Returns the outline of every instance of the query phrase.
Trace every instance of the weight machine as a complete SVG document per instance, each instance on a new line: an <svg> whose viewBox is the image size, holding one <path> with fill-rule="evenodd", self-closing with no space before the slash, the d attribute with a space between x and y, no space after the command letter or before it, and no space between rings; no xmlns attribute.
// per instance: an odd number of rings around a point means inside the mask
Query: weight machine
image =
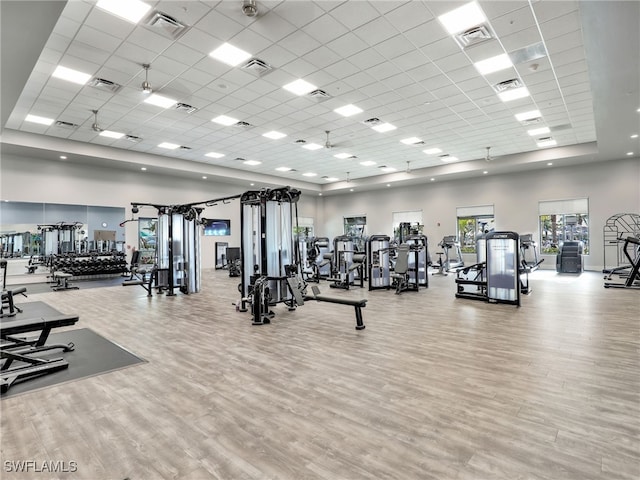
<svg viewBox="0 0 640 480"><path fill-rule="evenodd" d="M300 196L300 191L287 187L276 189L267 189L246 192L240 197L241 205L241 238L242 280L240 286L241 299L238 310L247 311L250 304L254 326L269 323L274 314L270 309L271 305L283 302L293 311L296 307L296 303L288 286L287 280L297 269L293 232L294 216L297 224L297 202Z"/></svg>
<svg viewBox="0 0 640 480"><path fill-rule="evenodd" d="M412 234L405 237L405 242L409 247L408 269L409 279L409 284L415 284L416 288L421 287L427 288L429 286L428 273L429 260L428 245L428 240L426 236L421 234Z"/></svg>
<svg viewBox="0 0 640 480"><path fill-rule="evenodd" d="M457 288L456 297L486 301L490 303L504 303L520 306L521 293L530 293L528 282L528 270L521 268L519 236L516 232L490 232L482 239L485 244L484 255L485 260L474 265L459 269L456 274L456 284ZM477 242L477 250L479 256L481 246ZM467 287L475 287L475 290L468 291Z"/></svg>
<svg viewBox="0 0 640 480"><path fill-rule="evenodd" d="M385 235L371 235L366 242L366 262L368 270L369 291L377 289L389 289L391 284L390 279L390 237Z"/></svg>
<svg viewBox="0 0 640 480"><path fill-rule="evenodd" d="M200 226L206 223L206 218L200 218L205 206L214 206L221 202L227 204L230 200L241 197L236 195L201 202L177 205L163 205L150 203L132 202L132 214L138 214L140 207L152 207L156 209L158 217L157 230L157 264L153 270L154 274L153 283L158 292L167 291L166 296L175 296L174 288L185 294L196 293L200 291L201 279Z"/></svg>
<svg viewBox="0 0 640 480"><path fill-rule="evenodd" d="M607 279L610 280L613 273L614 273L627 278L624 283L607 282L603 283L605 288L621 288L640 289L640 238L629 236L624 241L623 251L629 262L629 266L619 267L611 271ZM633 255L629 250L633 249Z"/></svg>

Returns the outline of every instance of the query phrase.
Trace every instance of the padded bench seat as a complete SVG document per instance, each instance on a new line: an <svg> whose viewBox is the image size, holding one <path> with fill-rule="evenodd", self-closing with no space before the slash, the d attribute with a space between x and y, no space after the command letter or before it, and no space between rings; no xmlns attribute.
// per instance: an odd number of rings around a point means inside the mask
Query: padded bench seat
<svg viewBox="0 0 640 480"><path fill-rule="evenodd" d="M362 313L361 309L365 307L368 299L352 299L322 295L318 287L316 286L312 286L313 296L306 296L304 300L313 300L323 302L346 305L352 306L355 308L356 324L356 330L361 330L365 328L362 317Z"/></svg>

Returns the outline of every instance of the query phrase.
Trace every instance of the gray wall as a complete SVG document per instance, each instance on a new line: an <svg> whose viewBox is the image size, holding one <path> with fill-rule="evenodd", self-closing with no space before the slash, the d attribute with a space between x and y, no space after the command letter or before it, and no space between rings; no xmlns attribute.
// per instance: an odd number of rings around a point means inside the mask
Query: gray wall
<svg viewBox="0 0 640 480"><path fill-rule="evenodd" d="M126 171L62 162L22 157L3 153L0 166L0 200L62 204L82 204L96 206L123 207L127 218L131 218L131 202L139 202L165 204L181 204L240 194L253 188L249 185L245 187L214 182L210 180L177 178L140 171ZM206 208L202 215L206 218L231 219L231 235L226 237L201 236L203 268L213 268L215 264L215 241L228 242L229 246L240 246L240 205L238 199L228 203ZM318 219L316 198L301 197L298 207L298 215ZM137 246L138 222L125 223L125 240L128 251ZM156 211L152 208L141 208L136 217L156 217ZM76 219L65 219L72 222Z"/></svg>
<svg viewBox="0 0 640 480"><path fill-rule="evenodd" d="M456 207L494 204L497 229L538 234L538 201L589 197L591 239L591 253L585 261L586 268L600 270L603 263L602 228L608 217L617 213L640 213L640 162L635 158L568 167L554 167L526 172L446 182L428 182L422 185L332 196L302 196L298 207L299 215L314 218L316 236L334 237L343 233L343 216L367 214L367 234L393 234L392 215L393 211L422 210L426 233L433 252L441 237L456 233ZM125 207L128 217L132 201L171 204L192 202L242 193L250 189L206 180L191 180L133 171L121 171L75 164L3 155L0 186L3 200ZM228 237L202 237L203 267L214 267L214 245L216 241L228 242L230 246L240 246L240 208L237 199L229 204L206 208L203 216L209 218L231 218L232 234ZM137 223L126 223L126 241L130 247L137 246ZM153 210L142 209L139 216L155 216ZM554 260L552 256L542 265L554 269Z"/></svg>
<svg viewBox="0 0 640 480"><path fill-rule="evenodd" d="M504 175L488 176L449 182L434 182L402 188L388 188L383 190L324 197L324 224L315 226L318 235L333 237L343 233L342 217L354 214L367 214L367 234L393 234L392 215L393 211L422 210L425 229L432 252L437 249L437 244L444 235L454 235L456 231L456 207L493 204L495 209L496 229L535 234L534 238L539 239L538 201L577 198L589 198L589 208L591 253L585 260L585 269L602 270L603 260L603 237L602 230L607 218L616 213L640 213L640 163L637 158L588 164L572 167L550 167L546 169ZM545 258L544 268L555 268L554 257Z"/></svg>

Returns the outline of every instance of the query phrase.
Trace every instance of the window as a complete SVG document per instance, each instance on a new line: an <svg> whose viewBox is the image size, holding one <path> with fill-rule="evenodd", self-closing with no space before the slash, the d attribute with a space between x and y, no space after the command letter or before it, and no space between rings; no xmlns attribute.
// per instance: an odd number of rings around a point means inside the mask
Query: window
<svg viewBox="0 0 640 480"><path fill-rule="evenodd" d="M476 242L478 235L493 231L495 227L494 209L493 205L483 205L485 206L461 207L457 207L457 234L461 247L461 253L476 253Z"/></svg>
<svg viewBox="0 0 640 480"><path fill-rule="evenodd" d="M408 234L422 234L424 229L423 220L423 214L422 210L417 210L415 211L408 211L392 212L392 230L394 233L394 240L401 243Z"/></svg>
<svg viewBox="0 0 640 480"><path fill-rule="evenodd" d="M366 218L365 214L360 216L343 217L344 223L344 234L349 236L353 239L354 249L358 251L364 251L365 243L364 239L366 223Z"/></svg>
<svg viewBox="0 0 640 480"><path fill-rule="evenodd" d="M546 254L558 254L560 244L566 241L582 241L584 246L584 255L589 253L589 230L588 207L588 199L575 199L552 201L543 201L539 202L540 241L541 253Z"/></svg>

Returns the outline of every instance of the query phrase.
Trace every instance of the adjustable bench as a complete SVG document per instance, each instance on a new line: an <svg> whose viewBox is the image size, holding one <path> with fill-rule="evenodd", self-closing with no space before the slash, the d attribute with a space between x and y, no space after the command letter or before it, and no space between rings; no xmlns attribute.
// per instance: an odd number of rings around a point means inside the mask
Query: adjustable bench
<svg viewBox="0 0 640 480"><path fill-rule="evenodd" d="M60 271L54 271L52 274L53 278L58 282L53 286L53 291L57 291L74 289L78 289L78 286L73 286L69 284L69 280L73 275L73 274Z"/></svg>
<svg viewBox="0 0 640 480"><path fill-rule="evenodd" d="M361 330L365 328L363 322L361 309L366 306L367 300L365 299L354 299L335 297L322 295L318 287L316 286L312 286L313 296L306 296L304 300L315 300L321 302L340 304L353 306L355 308L356 324L356 330Z"/></svg>
<svg viewBox="0 0 640 480"><path fill-rule="evenodd" d="M21 294L26 297L26 287L21 287L11 290L7 290L2 292L1 297L2 302L0 308L0 318L9 316L13 316L17 313L23 312L22 310L14 304L14 296ZM9 312L5 313L4 311L5 305L9 308Z"/></svg>
<svg viewBox="0 0 640 480"><path fill-rule="evenodd" d="M40 358L32 356L37 353L57 349L70 352L74 347L74 343L64 344L46 344L48 337L52 329L62 327L74 325L80 318L76 315L61 315L49 318L11 319L0 322L0 359L5 360L0 369L0 392L5 393L15 382L51 373L68 367L68 362L61 358ZM18 335L39 332L36 338L18 337ZM14 361L23 363L21 365L11 367Z"/></svg>

